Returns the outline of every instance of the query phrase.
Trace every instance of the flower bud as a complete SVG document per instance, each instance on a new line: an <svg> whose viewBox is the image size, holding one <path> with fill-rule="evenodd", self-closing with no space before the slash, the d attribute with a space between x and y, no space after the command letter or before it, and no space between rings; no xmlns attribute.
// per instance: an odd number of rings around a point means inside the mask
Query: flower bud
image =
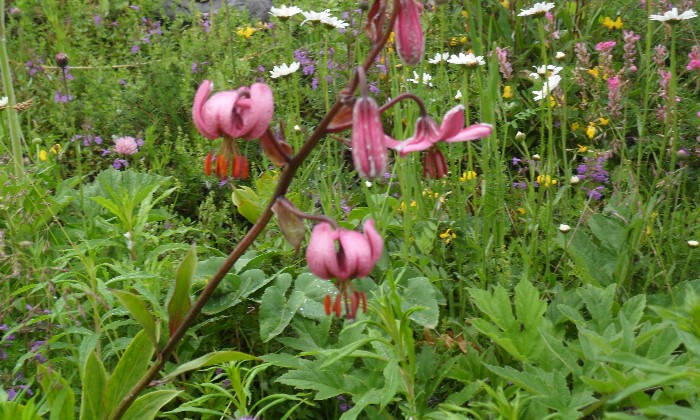
<svg viewBox="0 0 700 420"><path fill-rule="evenodd" d="M62 69L66 68L67 67L69 63L69 59L67 55L62 52L60 52L56 54L55 59L56 65Z"/></svg>
<svg viewBox="0 0 700 420"><path fill-rule="evenodd" d="M415 0L399 0L399 8L394 28L396 43L396 49L403 62L410 65L416 65L421 61L424 50L424 39L418 6Z"/></svg>
<svg viewBox="0 0 700 420"><path fill-rule="evenodd" d="M351 142L353 161L356 169L361 176L365 178L371 179L383 174L388 160L385 138L379 109L375 101L371 97L363 96L356 100L353 111L353 121Z"/></svg>

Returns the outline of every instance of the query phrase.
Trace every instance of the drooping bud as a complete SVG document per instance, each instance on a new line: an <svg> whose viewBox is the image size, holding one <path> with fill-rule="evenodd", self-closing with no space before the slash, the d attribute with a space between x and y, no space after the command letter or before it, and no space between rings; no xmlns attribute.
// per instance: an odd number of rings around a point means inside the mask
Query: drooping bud
<svg viewBox="0 0 700 420"><path fill-rule="evenodd" d="M440 179L448 175L448 169L444 155L437 146L426 151L423 158L423 176L433 179Z"/></svg>
<svg viewBox="0 0 700 420"><path fill-rule="evenodd" d="M415 0L399 0L399 8L394 28L396 43L396 49L401 59L407 64L412 65L416 65L421 61L424 51L424 44L425 44L418 6Z"/></svg>
<svg viewBox="0 0 700 420"><path fill-rule="evenodd" d="M351 143L353 160L356 169L361 176L368 179L374 178L384 173L388 157L387 150L380 112L377 104L371 97L365 96L361 96L355 103L353 111L353 119Z"/></svg>

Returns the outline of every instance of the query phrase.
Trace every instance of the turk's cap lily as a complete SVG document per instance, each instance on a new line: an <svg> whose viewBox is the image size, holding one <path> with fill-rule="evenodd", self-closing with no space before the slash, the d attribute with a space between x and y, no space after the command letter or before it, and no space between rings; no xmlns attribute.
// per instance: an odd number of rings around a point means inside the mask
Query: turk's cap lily
<svg viewBox="0 0 700 420"><path fill-rule="evenodd" d="M476 140L489 136L493 131L493 127L489 124L481 123L472 125L468 127L464 128L464 106L458 105L448 111L439 127L433 118L427 115L419 117L416 123L414 136L404 141L397 141L387 136L385 140L388 147L398 151L400 156L404 157L413 152L422 151L427 149L439 142L446 142L450 143Z"/></svg>
<svg viewBox="0 0 700 420"><path fill-rule="evenodd" d="M373 220L369 220L364 223L364 233L343 229L335 229L329 222L322 222L313 229L306 252L306 258L310 271L320 278L329 280L334 278L341 281L368 276L383 252L383 240L375 228Z"/></svg>
<svg viewBox="0 0 700 420"><path fill-rule="evenodd" d="M219 137L242 138L249 140L255 139L262 135L269 126L274 110L274 102L271 88L265 83L255 83L249 87L242 87L234 91L225 91L216 93L210 97L213 86L210 80L205 80L199 87L195 96L192 114L195 126L202 135L210 139L215 139Z"/></svg>
<svg viewBox="0 0 700 420"><path fill-rule="evenodd" d="M415 65L421 61L424 51L425 43L418 5L415 0L399 0L399 8L394 27L396 45L396 49L400 57L406 64Z"/></svg>

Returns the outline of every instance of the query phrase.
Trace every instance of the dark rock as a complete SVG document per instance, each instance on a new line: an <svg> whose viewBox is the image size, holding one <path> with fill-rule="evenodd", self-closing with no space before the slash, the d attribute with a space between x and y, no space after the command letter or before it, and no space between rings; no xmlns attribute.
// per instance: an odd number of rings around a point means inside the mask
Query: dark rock
<svg viewBox="0 0 700 420"><path fill-rule="evenodd" d="M215 13L219 12L225 8L227 3L230 8L246 9L249 16L253 19L258 19L266 22L269 18L269 12L272 6L272 0L205 0L207 1L198 0L194 1L190 0L166 0L164 6L166 15L172 18L180 14L192 14L196 11L203 13Z"/></svg>

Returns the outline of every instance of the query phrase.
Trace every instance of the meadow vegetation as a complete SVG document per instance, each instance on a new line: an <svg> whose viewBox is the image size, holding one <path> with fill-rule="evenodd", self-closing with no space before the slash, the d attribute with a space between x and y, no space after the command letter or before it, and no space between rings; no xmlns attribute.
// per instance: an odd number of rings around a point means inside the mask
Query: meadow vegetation
<svg viewBox="0 0 700 420"><path fill-rule="evenodd" d="M0 165L0 418L392 419L699 418L700 408L700 22L696 0L557 0L550 4L530 1L277 1L268 22L252 21L242 10L225 8L215 14L166 17L159 2L143 0L2 0ZM217 108L228 101L237 104L229 115Z"/></svg>

